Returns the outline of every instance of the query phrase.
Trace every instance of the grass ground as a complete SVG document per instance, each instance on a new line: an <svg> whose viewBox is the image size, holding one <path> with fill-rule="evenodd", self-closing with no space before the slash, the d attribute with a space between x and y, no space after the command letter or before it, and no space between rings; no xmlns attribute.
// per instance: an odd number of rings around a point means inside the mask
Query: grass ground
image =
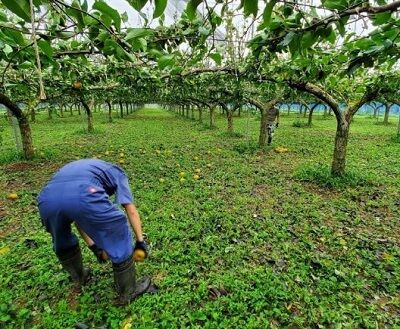
<svg viewBox="0 0 400 329"><path fill-rule="evenodd" d="M76 116L49 120L42 114L32 128L38 159L28 163L14 159L12 131L8 128L3 131L0 182L0 328L73 328L79 322L94 328L185 328L400 328L400 144L391 141L397 128L377 125L368 117L357 117L352 126L348 152L348 168L362 185L342 184L328 188L309 173L323 172L330 165L335 127L334 119L315 118L313 128L298 128L291 126L296 117L283 116L272 147L262 154L255 149L259 120L246 114L235 120L236 136L226 136L224 117L217 118L218 129L211 130L195 122L158 109L144 109L109 125L104 114L95 114L96 134L83 134L84 120ZM92 268L95 277L80 295L74 294L52 251L50 237L41 227L35 200L37 194L54 172L65 163L77 158L96 157L116 163L123 152L124 164L152 249L150 259L137 266L140 275L151 275L159 287L159 294L144 296L129 306L117 309L112 303L114 297L111 266L97 264L89 251L84 249L84 263ZM286 146L290 152L280 154L273 152L275 146ZM16 201L5 200L12 190L20 196ZM193 180L194 169L200 169L200 180ZM180 181L180 172L185 172L185 182Z"/></svg>

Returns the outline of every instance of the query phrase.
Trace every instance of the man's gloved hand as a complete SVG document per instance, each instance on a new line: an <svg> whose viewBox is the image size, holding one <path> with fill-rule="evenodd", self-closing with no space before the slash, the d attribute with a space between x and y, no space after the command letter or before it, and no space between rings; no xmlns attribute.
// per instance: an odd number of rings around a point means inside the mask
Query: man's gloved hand
<svg viewBox="0 0 400 329"><path fill-rule="evenodd" d="M135 247L134 250L134 260L137 261L141 262L142 261L146 258L148 257L149 249L149 248L146 242L144 240L142 241L136 241Z"/></svg>
<svg viewBox="0 0 400 329"><path fill-rule="evenodd" d="M93 253L96 257L99 263L103 263L107 261L106 260L104 257L104 253L103 249L99 248L98 248L96 244L91 245L93 246L89 246L89 248Z"/></svg>

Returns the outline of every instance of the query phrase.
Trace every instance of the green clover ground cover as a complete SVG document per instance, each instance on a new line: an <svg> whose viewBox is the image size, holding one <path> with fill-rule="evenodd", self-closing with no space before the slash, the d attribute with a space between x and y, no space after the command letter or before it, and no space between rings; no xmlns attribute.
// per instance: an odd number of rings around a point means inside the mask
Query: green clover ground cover
<svg viewBox="0 0 400 329"><path fill-rule="evenodd" d="M315 118L313 128L297 128L292 125L294 117L283 117L272 148L260 153L255 148L259 121L254 117L235 118L235 129L238 134L233 137L225 134L226 120L220 116L217 121L218 129L210 130L195 122L158 109L144 109L124 119L116 119L114 124L106 123L105 114L95 114L96 134L83 134L84 120L77 116L48 120L45 115L39 115L33 131L38 158L30 163L13 160L11 130L4 129L1 157L0 284L0 328L73 328L79 322L91 328L238 328L398 328L400 324L400 251L399 229L400 207L400 146L392 140L396 128L376 125L367 117L356 117L351 130L348 161L349 175L341 181L329 181L325 173L331 162L335 121ZM114 307L111 265L98 265L89 251L84 248L84 263L92 268L94 277L81 294L74 294L51 249L51 238L41 227L35 202L37 193L58 167L74 159L94 156L117 163L123 158L122 167L127 171L146 232L152 246L151 258L137 266L140 275L151 275L159 287L159 294L143 296L128 307ZM290 152L280 154L273 152L275 146L287 147ZM20 196L16 201L6 200L7 194L14 191ZM192 178L197 173L201 179Z"/></svg>

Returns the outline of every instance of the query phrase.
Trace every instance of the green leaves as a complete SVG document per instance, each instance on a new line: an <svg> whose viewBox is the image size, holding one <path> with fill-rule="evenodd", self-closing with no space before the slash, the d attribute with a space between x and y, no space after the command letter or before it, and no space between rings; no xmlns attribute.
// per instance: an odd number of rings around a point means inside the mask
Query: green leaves
<svg viewBox="0 0 400 329"><path fill-rule="evenodd" d="M16 31L12 29L8 29L4 28L2 32L3 35L0 34L0 38L3 37L5 42L6 41L9 44L13 46L21 47L26 45L27 44L27 40L26 40L21 32ZM4 34L4 38L3 36Z"/></svg>
<svg viewBox="0 0 400 329"><path fill-rule="evenodd" d="M197 8L202 1L203 0L190 0L185 10L185 13L190 20L194 20L196 16L196 14Z"/></svg>
<svg viewBox="0 0 400 329"><path fill-rule="evenodd" d="M217 65L221 65L222 59L222 57L220 53L213 53L209 54L209 57L214 60L214 61Z"/></svg>
<svg viewBox="0 0 400 329"><path fill-rule="evenodd" d="M347 8L348 6L348 4L346 0L322 0L322 5L328 9L333 9L342 10Z"/></svg>
<svg viewBox="0 0 400 329"><path fill-rule="evenodd" d="M30 61L26 61L22 63L18 66L18 69L30 69L34 66Z"/></svg>
<svg viewBox="0 0 400 329"><path fill-rule="evenodd" d="M264 11L263 16L263 25L265 26L269 26L271 18L273 8L277 2L277 0L270 0L267 4Z"/></svg>
<svg viewBox="0 0 400 329"><path fill-rule="evenodd" d="M170 55L165 55L160 57L158 60L158 65L160 69L163 69L174 64L175 62L175 58L173 54L168 54Z"/></svg>
<svg viewBox="0 0 400 329"><path fill-rule="evenodd" d="M73 8L68 8L66 9L66 13L73 18L75 18L77 23L78 28L81 30L86 26L83 14L81 10L83 10L80 5L79 1L75 0L73 0L71 4L71 7Z"/></svg>
<svg viewBox="0 0 400 329"><path fill-rule="evenodd" d="M375 15L374 14L373 21L374 25L379 25L387 23L391 18L391 12L382 12L384 13L379 13Z"/></svg>
<svg viewBox="0 0 400 329"><path fill-rule="evenodd" d="M12 47L7 44L3 44L2 50L6 56L7 55L8 55L13 52L13 51Z"/></svg>
<svg viewBox="0 0 400 329"><path fill-rule="evenodd" d="M139 11L145 6L148 1L149 0L127 0L130 5L136 10Z"/></svg>
<svg viewBox="0 0 400 329"><path fill-rule="evenodd" d="M156 18L162 15L165 9L167 4L167 0L155 0L155 10L153 14L153 18Z"/></svg>
<svg viewBox="0 0 400 329"><path fill-rule="evenodd" d="M142 50L146 50L147 48L147 42L145 38L153 35L153 31L151 29L137 28L131 28L127 30L127 36L126 34L125 40L130 43L135 51Z"/></svg>
<svg viewBox="0 0 400 329"><path fill-rule="evenodd" d="M258 11L258 0L241 0L241 7L243 6L245 16L249 16L252 15L256 16Z"/></svg>
<svg viewBox="0 0 400 329"><path fill-rule="evenodd" d="M98 0L93 4L93 9L95 9L102 13L105 16L109 17L114 23L114 25L119 33L121 26L121 17L118 12L118 11L111 7L105 2L102 0Z"/></svg>
<svg viewBox="0 0 400 329"><path fill-rule="evenodd" d="M147 48L147 41L143 38L136 38L138 39L133 39L131 43L132 46L135 51L141 50L145 51Z"/></svg>
<svg viewBox="0 0 400 329"><path fill-rule="evenodd" d="M283 40L280 43L281 46L285 46L289 45L291 41L292 41L296 34L294 32L290 32L288 33L287 33Z"/></svg>
<svg viewBox="0 0 400 329"><path fill-rule="evenodd" d="M137 38L141 38L153 35L153 31L151 29L139 28L128 28L127 30L127 34L125 38L126 41Z"/></svg>
<svg viewBox="0 0 400 329"><path fill-rule="evenodd" d="M15 14L26 21L30 21L31 20L30 15L30 9L29 0L1 0L2 4Z"/></svg>
<svg viewBox="0 0 400 329"><path fill-rule="evenodd" d="M301 44L303 49L305 49L309 48L316 42L317 38L317 37L314 32L310 31L304 33L301 40Z"/></svg>
<svg viewBox="0 0 400 329"><path fill-rule="evenodd" d="M42 51L48 58L52 58L54 53L53 49L50 44L50 43L44 40L39 40L37 43L39 47Z"/></svg>

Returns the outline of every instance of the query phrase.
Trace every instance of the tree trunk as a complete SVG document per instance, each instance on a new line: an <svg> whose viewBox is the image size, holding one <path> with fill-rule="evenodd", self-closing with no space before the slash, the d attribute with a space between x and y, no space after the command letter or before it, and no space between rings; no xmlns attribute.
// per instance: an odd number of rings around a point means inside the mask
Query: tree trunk
<svg viewBox="0 0 400 329"><path fill-rule="evenodd" d="M60 108L60 116L63 117L64 117L64 108L62 105Z"/></svg>
<svg viewBox="0 0 400 329"><path fill-rule="evenodd" d="M110 101L108 100L106 100L106 103L108 107L108 117L109 123L112 123L113 122L112 115L112 106Z"/></svg>
<svg viewBox="0 0 400 329"><path fill-rule="evenodd" d="M210 121L209 121L210 123L210 128L214 128L215 126L215 107L211 107L210 110L210 119L209 117Z"/></svg>
<svg viewBox="0 0 400 329"><path fill-rule="evenodd" d="M73 116L73 107L71 104L70 109L70 116Z"/></svg>
<svg viewBox="0 0 400 329"><path fill-rule="evenodd" d="M79 115L81 115L81 108L80 104L77 104L78 114Z"/></svg>
<svg viewBox="0 0 400 329"><path fill-rule="evenodd" d="M312 124L312 116L314 111L319 104L317 103L315 104L311 107L311 108L309 112L308 119L308 126L311 126Z"/></svg>
<svg viewBox="0 0 400 329"><path fill-rule="evenodd" d="M241 105L238 110L238 117L241 117L241 113L242 107Z"/></svg>
<svg viewBox="0 0 400 329"><path fill-rule="evenodd" d="M377 105L375 102L372 102L370 106L374 107L373 108L373 118L376 119L377 117L378 106Z"/></svg>
<svg viewBox="0 0 400 329"><path fill-rule="evenodd" d="M87 116L87 121L88 133L92 133L94 132L93 121L93 115L91 109L85 101L83 97L83 95L81 95L80 98L82 105L84 108L86 112Z"/></svg>
<svg viewBox="0 0 400 329"><path fill-rule="evenodd" d="M259 143L258 141L259 148L263 148L266 146L267 136L267 115L267 110L264 108L260 108L261 118L260 128L259 139Z"/></svg>
<svg viewBox="0 0 400 329"><path fill-rule="evenodd" d="M48 117L50 120L53 119L52 112L53 114L53 111L51 107L49 107L48 110Z"/></svg>
<svg viewBox="0 0 400 329"><path fill-rule="evenodd" d="M389 119L390 109L392 105L393 104L387 103L385 105L385 111L383 124L385 125L389 125Z"/></svg>
<svg viewBox="0 0 400 329"><path fill-rule="evenodd" d="M24 114L17 104L13 102L4 94L0 93L0 104L2 104L10 110L13 115L17 118L20 131L23 151L23 155L25 159L29 160L33 159L34 155L34 150L33 146L31 130L28 118Z"/></svg>
<svg viewBox="0 0 400 329"><path fill-rule="evenodd" d="M331 173L334 176L343 176L345 172L346 160L346 155L348 140L349 129L350 125L346 120L338 121L337 126L333 158Z"/></svg>
<svg viewBox="0 0 400 329"><path fill-rule="evenodd" d="M202 116L203 110L200 106L199 108L199 122L202 123L203 123L203 120Z"/></svg>
<svg viewBox="0 0 400 329"><path fill-rule="evenodd" d="M191 119L194 120L195 118L194 114L194 110L193 106L190 107L191 111Z"/></svg>
<svg viewBox="0 0 400 329"><path fill-rule="evenodd" d="M96 111L95 102L94 104L94 100L92 97L87 105L89 106L91 114L92 113Z"/></svg>
<svg viewBox="0 0 400 329"><path fill-rule="evenodd" d="M31 122L34 123L36 122L36 112L35 107L32 107L30 110L30 114Z"/></svg>
<svg viewBox="0 0 400 329"><path fill-rule="evenodd" d="M120 111L120 116L122 119L124 115L123 110L123 105L121 101L119 101Z"/></svg>
<svg viewBox="0 0 400 329"><path fill-rule="evenodd" d="M259 148L264 148L266 144L270 145L272 141L273 131L277 125L275 123L278 118L279 121L279 110L274 105L278 102L278 98L269 102L264 106L259 107L261 112L260 134L259 139Z"/></svg>
<svg viewBox="0 0 400 329"><path fill-rule="evenodd" d="M128 103L125 103L126 113L126 115L129 115L129 107Z"/></svg>
<svg viewBox="0 0 400 329"><path fill-rule="evenodd" d="M273 128L278 126L280 113L279 112L279 108L277 104L279 103L280 99L278 98L273 99L267 103L262 102L256 99L251 98L247 101L255 107L260 110L261 116L260 129L259 140L258 144L259 148L264 148L267 144L267 139L269 145L272 140L272 134L270 136L268 130L270 125ZM277 122L277 124L274 123Z"/></svg>
<svg viewBox="0 0 400 329"><path fill-rule="evenodd" d="M399 115L398 126L397 133L397 137L400 138L400 112L399 110Z"/></svg>
<svg viewBox="0 0 400 329"><path fill-rule="evenodd" d="M229 134L233 134L234 130L233 129L233 111L231 109L225 108L224 110L226 111L228 127L227 126L227 130Z"/></svg>
<svg viewBox="0 0 400 329"><path fill-rule="evenodd" d="M230 108L229 107L229 106L224 103L220 103L221 108L223 113L225 113L227 118L227 130L228 134L233 134L233 116L234 110Z"/></svg>
<svg viewBox="0 0 400 329"><path fill-rule="evenodd" d="M24 158L28 160L29 160L33 159L34 155L34 151L33 147L32 136L30 127L28 119L24 116L18 120L20 130L21 134L21 138L23 147Z"/></svg>

